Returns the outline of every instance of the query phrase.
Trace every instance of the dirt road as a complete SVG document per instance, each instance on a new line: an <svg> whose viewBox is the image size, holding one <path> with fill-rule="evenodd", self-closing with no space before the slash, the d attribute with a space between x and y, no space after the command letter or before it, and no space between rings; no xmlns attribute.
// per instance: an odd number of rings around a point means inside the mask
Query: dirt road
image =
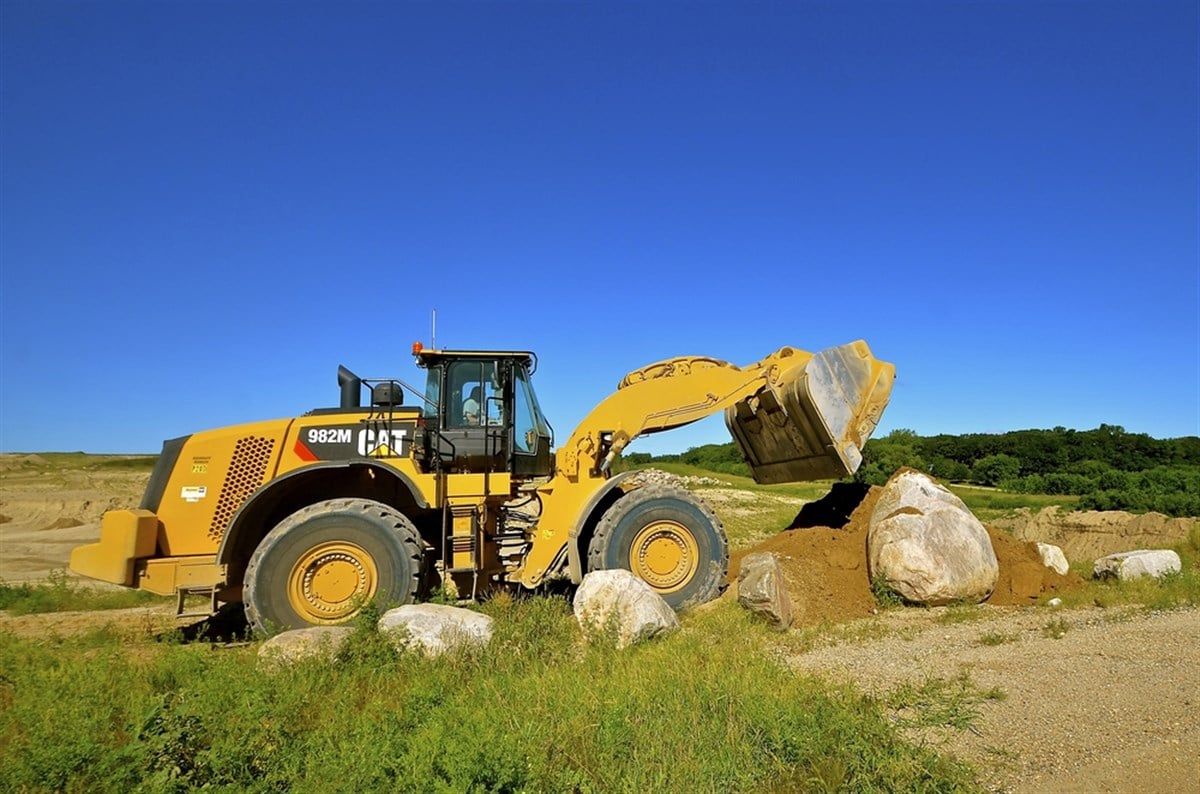
<svg viewBox="0 0 1200 794"><path fill-rule="evenodd" d="M904 683L919 685L933 678L952 682L964 674L972 689L998 696L977 704L980 715L972 730L913 730L912 734L977 765L989 790L1019 792L1168 792L1175 794L1200 790L1200 609L1152 613L1137 608L1056 610L1048 607L984 607L977 610L897 609L843 630L847 636L871 638L841 642L788 658L797 669L837 681L849 681L883 700Z"/></svg>

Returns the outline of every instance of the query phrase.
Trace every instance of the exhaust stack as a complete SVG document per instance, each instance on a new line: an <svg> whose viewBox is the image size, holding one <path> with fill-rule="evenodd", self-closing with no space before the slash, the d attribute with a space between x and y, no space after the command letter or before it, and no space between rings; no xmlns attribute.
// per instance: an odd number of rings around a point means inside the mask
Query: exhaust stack
<svg viewBox="0 0 1200 794"><path fill-rule="evenodd" d="M361 408L361 391L362 383L361 379L343 365L338 366L338 383L340 390L340 408L345 409Z"/></svg>

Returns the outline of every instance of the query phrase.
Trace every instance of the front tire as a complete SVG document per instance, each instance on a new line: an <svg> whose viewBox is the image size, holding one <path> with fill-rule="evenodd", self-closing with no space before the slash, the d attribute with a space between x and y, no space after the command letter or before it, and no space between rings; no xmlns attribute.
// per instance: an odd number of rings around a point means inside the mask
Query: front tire
<svg viewBox="0 0 1200 794"><path fill-rule="evenodd" d="M717 598L725 588L729 561L728 543L722 523L708 506L682 487L655 485L637 489L618 500L602 517L589 545L588 570L625 568L646 581L676 612Z"/></svg>
<svg viewBox="0 0 1200 794"><path fill-rule="evenodd" d="M352 619L369 600L391 607L415 600L422 573L422 545L419 534L410 520L401 513L381 503L364 499L333 499L313 504L292 514L271 530L257 547L247 566L244 584L244 600L247 619L256 632L266 636L284 630L336 624Z"/></svg>

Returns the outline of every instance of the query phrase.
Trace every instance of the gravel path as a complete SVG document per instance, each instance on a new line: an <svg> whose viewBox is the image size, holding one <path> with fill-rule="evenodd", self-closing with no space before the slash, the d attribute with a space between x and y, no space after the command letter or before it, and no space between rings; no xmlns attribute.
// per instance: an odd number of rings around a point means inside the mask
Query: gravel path
<svg viewBox="0 0 1200 794"><path fill-rule="evenodd" d="M911 735L975 764L990 792L1200 792L1200 609L1154 612L1132 609L981 608L975 609L896 609L846 628L840 635L851 638L788 658L796 668L835 681L850 681L881 700L905 682L919 684L931 678L952 680L965 673L978 692L1001 691L1004 697L979 703L980 716L970 729L907 729Z"/></svg>

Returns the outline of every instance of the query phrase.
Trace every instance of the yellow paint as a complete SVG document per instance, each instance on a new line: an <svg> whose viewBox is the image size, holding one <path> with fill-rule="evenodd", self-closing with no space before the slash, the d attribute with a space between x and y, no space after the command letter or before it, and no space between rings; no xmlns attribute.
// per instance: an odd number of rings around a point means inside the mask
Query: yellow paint
<svg viewBox="0 0 1200 794"><path fill-rule="evenodd" d="M290 607L306 622L314 624L327 624L340 622L353 616L378 590L379 576L376 564L370 554L358 545L345 541L332 541L319 544L307 550L294 564L287 577L287 590Z"/></svg>
<svg viewBox="0 0 1200 794"><path fill-rule="evenodd" d="M674 592L685 586L696 573L699 559L699 551L697 542L691 531L682 525L671 521L660 521L645 526L634 538L630 552L630 570L653 587L657 591L664 594Z"/></svg>
<svg viewBox="0 0 1200 794"><path fill-rule="evenodd" d="M72 550L69 565L70 569L82 575L104 581L127 586L134 585L134 565L137 558L148 557L155 553L155 542L159 521L153 512L144 509L107 511L102 518L100 539L98 543L81 546Z"/></svg>

